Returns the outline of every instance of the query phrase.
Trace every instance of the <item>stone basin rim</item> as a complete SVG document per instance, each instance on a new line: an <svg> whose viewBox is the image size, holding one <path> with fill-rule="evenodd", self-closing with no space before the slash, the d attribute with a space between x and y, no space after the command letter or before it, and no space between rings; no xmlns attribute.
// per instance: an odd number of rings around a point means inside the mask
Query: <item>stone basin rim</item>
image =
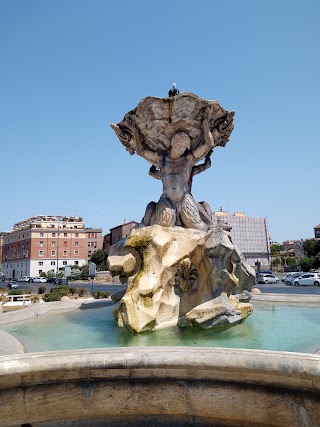
<svg viewBox="0 0 320 427"><path fill-rule="evenodd" d="M207 379L223 381L257 381L261 384L276 384L288 387L299 387L320 391L320 355L316 354L261 350L233 349L219 347L212 349L205 347L197 347L195 352L194 347L161 347L160 352L158 347L114 347L116 348L51 351L39 353L0 356L0 389L22 386L50 383L54 381L66 382L79 379L100 378L109 379L116 377L126 379L156 377L161 379L176 377L180 379Z"/></svg>

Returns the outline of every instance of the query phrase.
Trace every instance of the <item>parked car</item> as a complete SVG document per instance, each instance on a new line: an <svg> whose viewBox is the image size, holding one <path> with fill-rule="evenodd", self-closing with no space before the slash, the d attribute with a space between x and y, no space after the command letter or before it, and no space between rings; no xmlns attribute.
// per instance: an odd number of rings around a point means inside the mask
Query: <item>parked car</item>
<svg viewBox="0 0 320 427"><path fill-rule="evenodd" d="M305 273L295 278L293 283L295 287L296 286L320 286L320 274L318 273Z"/></svg>
<svg viewBox="0 0 320 427"><path fill-rule="evenodd" d="M22 281L26 282L30 282L30 284L33 280L33 277L29 276L24 276L22 280Z"/></svg>
<svg viewBox="0 0 320 427"><path fill-rule="evenodd" d="M264 284L273 283L279 283L280 281L281 280L277 277L271 274L262 274L257 278L258 283Z"/></svg>
<svg viewBox="0 0 320 427"><path fill-rule="evenodd" d="M47 281L47 279L42 277L36 277L34 278L33 279L33 283L46 283Z"/></svg>
<svg viewBox="0 0 320 427"><path fill-rule="evenodd" d="M55 283L56 279L55 277L51 277L47 279L46 282L49 283Z"/></svg>
<svg viewBox="0 0 320 427"><path fill-rule="evenodd" d="M294 279L302 275L304 273L302 272L291 272L293 273L288 273L283 279L282 281L288 286L293 285Z"/></svg>
<svg viewBox="0 0 320 427"><path fill-rule="evenodd" d="M57 278L59 279L55 279L55 285L64 286L68 286L68 279L64 278Z"/></svg>
<svg viewBox="0 0 320 427"><path fill-rule="evenodd" d="M19 287L19 285L17 281L9 281L8 284L8 288L13 289L18 289Z"/></svg>
<svg viewBox="0 0 320 427"><path fill-rule="evenodd" d="M6 279L4 275L1 275L0 278L0 282L5 282Z"/></svg>

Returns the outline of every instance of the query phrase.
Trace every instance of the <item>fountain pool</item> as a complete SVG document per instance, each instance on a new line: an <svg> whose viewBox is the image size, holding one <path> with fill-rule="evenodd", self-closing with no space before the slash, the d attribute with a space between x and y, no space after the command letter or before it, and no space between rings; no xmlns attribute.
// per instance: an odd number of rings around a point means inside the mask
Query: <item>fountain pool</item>
<svg viewBox="0 0 320 427"><path fill-rule="evenodd" d="M50 312L43 316L26 321L2 325L0 329L11 334L19 340L28 352L39 352L57 350L121 347L164 346L220 347L313 353L319 349L320 345L318 326L320 322L320 306L315 307L267 302L253 301L254 307L254 313L243 323L225 330L204 330L199 328L177 327L139 334L134 334L116 325L112 314L113 306L112 302L106 302L105 306L97 308L90 308L86 307L64 312Z"/></svg>

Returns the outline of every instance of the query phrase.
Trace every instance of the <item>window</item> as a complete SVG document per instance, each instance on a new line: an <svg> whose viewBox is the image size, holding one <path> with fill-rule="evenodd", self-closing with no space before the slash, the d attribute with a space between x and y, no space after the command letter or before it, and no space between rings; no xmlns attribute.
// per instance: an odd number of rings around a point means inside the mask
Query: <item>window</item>
<svg viewBox="0 0 320 427"><path fill-rule="evenodd" d="M56 256L56 251L54 250L51 251L51 256Z"/></svg>
<svg viewBox="0 0 320 427"><path fill-rule="evenodd" d="M63 265L67 265L67 261L63 261Z"/></svg>
<svg viewBox="0 0 320 427"><path fill-rule="evenodd" d="M44 233L42 232L40 232L40 237L44 237Z"/></svg>
<svg viewBox="0 0 320 427"><path fill-rule="evenodd" d="M40 241L39 244L40 247L43 247L44 246L44 242L42 241Z"/></svg>
<svg viewBox="0 0 320 427"><path fill-rule="evenodd" d="M68 255L68 251L66 250L63 251L63 256L67 256Z"/></svg>
<svg viewBox="0 0 320 427"><path fill-rule="evenodd" d="M56 237L56 233L52 233L52 237Z"/></svg>
<svg viewBox="0 0 320 427"><path fill-rule="evenodd" d="M79 251L77 250L74 251L74 256L79 256Z"/></svg>
<svg viewBox="0 0 320 427"><path fill-rule="evenodd" d="M76 265L79 265L79 261L75 260L77 261L74 261L75 266Z"/></svg>
<svg viewBox="0 0 320 427"><path fill-rule="evenodd" d="M78 247L79 246L79 242L76 241L75 243L75 247Z"/></svg>
<svg viewBox="0 0 320 427"><path fill-rule="evenodd" d="M64 241L63 244L64 247L67 247L68 245L67 241Z"/></svg>
<svg viewBox="0 0 320 427"><path fill-rule="evenodd" d="M39 251L39 256L43 256L44 255L44 251L42 250Z"/></svg>
<svg viewBox="0 0 320 427"><path fill-rule="evenodd" d="M41 270L39 270L39 277L41 275L43 271Z"/></svg>
<svg viewBox="0 0 320 427"><path fill-rule="evenodd" d="M43 266L43 262L41 261L39 261L38 264L38 266Z"/></svg>
<svg viewBox="0 0 320 427"><path fill-rule="evenodd" d="M64 237L66 238L67 237L67 233L64 233Z"/></svg>
<svg viewBox="0 0 320 427"><path fill-rule="evenodd" d="M51 245L53 247L57 246L56 245L56 242L52 242Z"/></svg>
<svg viewBox="0 0 320 427"><path fill-rule="evenodd" d="M51 261L51 265L54 266L55 266L55 261Z"/></svg>
<svg viewBox="0 0 320 427"><path fill-rule="evenodd" d="M78 238L79 237L79 233L75 233L75 237Z"/></svg>

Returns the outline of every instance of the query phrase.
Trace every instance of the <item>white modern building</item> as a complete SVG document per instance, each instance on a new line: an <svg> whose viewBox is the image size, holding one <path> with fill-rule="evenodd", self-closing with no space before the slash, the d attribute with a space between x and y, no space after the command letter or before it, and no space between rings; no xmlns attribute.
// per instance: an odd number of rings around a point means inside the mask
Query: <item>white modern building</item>
<svg viewBox="0 0 320 427"><path fill-rule="evenodd" d="M233 242L241 251L249 265L256 269L258 261L262 269L270 268L271 262L270 241L266 218L256 218L247 216L243 213L236 212L232 215L228 212L220 210L220 211L213 211L213 223L216 227L219 224L231 227L230 234Z"/></svg>

